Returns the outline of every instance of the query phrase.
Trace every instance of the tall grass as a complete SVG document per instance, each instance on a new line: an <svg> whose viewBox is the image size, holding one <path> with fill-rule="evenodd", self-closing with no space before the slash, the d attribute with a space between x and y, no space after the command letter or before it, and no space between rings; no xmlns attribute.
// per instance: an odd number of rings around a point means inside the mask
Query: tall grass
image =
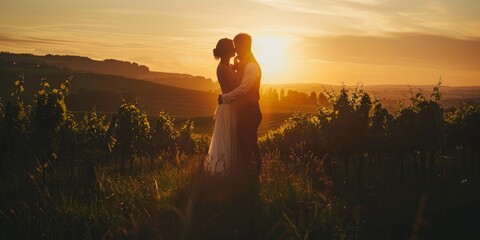
<svg viewBox="0 0 480 240"><path fill-rule="evenodd" d="M306 166L292 167L296 161L281 161L278 154L274 152L263 155L263 166L257 190L250 192L235 199L212 201L214 194L219 194L218 189L212 188L212 184L222 186L220 180L201 175L202 156L181 157L176 166L170 165L150 167L138 165L128 176L117 174L112 166L96 167L97 178L93 187L85 186L85 181L81 177L70 181L62 181L57 178L51 178L43 188L38 182L38 177L29 174L28 181L17 181L2 189L1 225L5 228L1 232L1 239L227 239L302 239L333 238L340 239L344 237L342 226L345 214L339 200L329 196L327 178L313 178L309 171L320 171ZM320 163L321 159L311 159Z"/></svg>

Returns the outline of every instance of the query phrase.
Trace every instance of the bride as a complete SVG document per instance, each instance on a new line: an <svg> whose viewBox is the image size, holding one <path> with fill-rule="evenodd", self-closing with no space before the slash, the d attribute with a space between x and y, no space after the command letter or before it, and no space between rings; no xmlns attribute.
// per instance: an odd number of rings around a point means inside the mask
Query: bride
<svg viewBox="0 0 480 240"><path fill-rule="evenodd" d="M231 172L233 168L234 162L238 153L237 148L236 129L237 120L236 105L235 101L230 103L218 105L214 117L215 121L214 128L208 152L207 158L205 162L205 169L213 175L225 175ZM234 44L232 40L227 38L223 38L218 41L215 49L213 49L213 54L216 59L220 59L216 72L217 78L221 88L222 93L224 94L233 90L240 85L233 67L230 63L231 58L235 56Z"/></svg>

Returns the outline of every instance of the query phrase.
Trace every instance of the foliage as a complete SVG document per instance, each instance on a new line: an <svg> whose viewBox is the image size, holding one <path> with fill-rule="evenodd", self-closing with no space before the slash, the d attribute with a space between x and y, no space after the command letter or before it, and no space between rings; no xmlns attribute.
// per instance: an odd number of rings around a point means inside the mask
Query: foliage
<svg viewBox="0 0 480 240"><path fill-rule="evenodd" d="M446 113L446 121L449 125L449 132L448 137L450 145L465 145L469 146L474 147L478 146L479 142L478 134L480 131L480 104L472 104L464 103L457 107L454 111Z"/></svg>
<svg viewBox="0 0 480 240"><path fill-rule="evenodd" d="M53 89L49 90L50 86L44 77L41 79L40 88L34 99L34 104L32 112L32 138L31 138L35 155L39 164L39 168L42 172L43 178L43 182L45 182L47 168L57 157L55 147L56 149L59 143L59 139L57 134L66 118L67 111L67 107L65 102L65 98L68 93L68 88L73 77L70 77L61 84L59 89Z"/></svg>
<svg viewBox="0 0 480 240"><path fill-rule="evenodd" d="M380 153L386 149L386 142L385 144L387 133L390 129L389 128L393 117L383 106L380 100L377 97L372 103L372 107L370 111L370 123L369 138L367 143L369 148L368 151L374 154Z"/></svg>
<svg viewBox="0 0 480 240"><path fill-rule="evenodd" d="M470 166L473 172L474 171L475 157L480 156L480 138L478 137L480 132L480 105L477 103L462 103L454 109L445 113L446 145L450 151L459 149L461 152L461 160L465 161L468 154L470 159Z"/></svg>
<svg viewBox="0 0 480 240"><path fill-rule="evenodd" d="M262 138L260 140L261 149L265 152L275 151L277 149L279 150L282 157L288 157L292 151L299 147L299 143L307 144L306 148L313 151L317 145L312 141L307 141L316 137L318 132L319 124L318 118L304 114L295 114L285 121L285 122L280 128L270 131Z"/></svg>
<svg viewBox="0 0 480 240"><path fill-rule="evenodd" d="M132 165L133 159L141 155L145 152L145 146L150 137L150 126L146 114L141 112L137 107L137 102L129 102L123 101L123 102L118 111L118 119L114 134L116 141L115 147L120 157L121 172L124 172L125 164L126 161L130 161L130 165Z"/></svg>
<svg viewBox="0 0 480 240"><path fill-rule="evenodd" d="M187 120L182 127L179 134L178 143L179 148L180 152L184 154L191 155L198 151L198 148L195 139L193 138L194 122L190 120Z"/></svg>
<svg viewBox="0 0 480 240"><path fill-rule="evenodd" d="M83 144L82 149L88 149L88 151L92 151L97 152L104 151L104 144L106 137L108 128L108 124L106 122L106 115L99 116L95 108L93 108L91 112L85 114L85 115L80 123L80 137Z"/></svg>
<svg viewBox="0 0 480 240"><path fill-rule="evenodd" d="M295 115L287 120L279 129L269 132L260 142L264 149L272 150L279 149L283 158L288 157L291 149L301 145L307 152L311 152L318 156L328 155L332 162L344 161L347 183L351 160L357 167L358 182L363 182L363 162L369 158L372 163L374 158L387 155L402 160L408 156L420 157L421 173L425 175L425 168L428 159L429 165L433 169L436 155L445 147L444 121L442 117L444 111L440 104L441 94L439 89L441 82L438 83L432 95L433 100L428 99L420 92L411 94L409 106L400 108L394 117L386 110L378 99L371 100L370 96L363 90L361 84L352 90L343 87L338 93L332 92L326 92L332 107L328 109L324 107L320 108L317 114L300 116ZM450 116L450 122L459 122ZM470 135L461 133L460 136L465 137ZM474 130L473 124L469 129ZM456 124L451 123L452 128Z"/></svg>
<svg viewBox="0 0 480 240"><path fill-rule="evenodd" d="M155 120L155 124L152 130L151 144L149 145L150 149L150 154L152 158L152 161L160 156L164 159L173 162L176 154L177 146L176 140L179 133L175 129L174 122L174 118L170 116L166 112L162 111L158 115Z"/></svg>
<svg viewBox="0 0 480 240"><path fill-rule="evenodd" d="M280 128L270 131L260 141L262 156L262 170L259 180L258 193L250 195L257 200L220 204L213 204L200 199L201 192L208 196L215 193L201 174L202 161L210 140L195 135L195 123L188 119L179 131L175 130L174 118L164 112L150 118L140 110L136 101L123 102L114 116L100 115L94 108L77 121L75 113L68 112L65 100L71 79L67 79L58 89L52 89L47 81L43 78L32 108L23 102L24 80L21 75L10 98L0 102L0 150L2 178L2 193L0 214L2 226L7 226L6 238L126 238L207 238L213 234L220 238L231 238L233 234L244 234L245 238L288 238L292 239L345 238L356 238L369 216L362 215L363 204L384 204L389 206L380 210L395 211L394 207L378 193L389 194L391 184L400 179L395 198L400 204L410 200L408 193L414 189L420 192L429 187L436 187L441 194L434 195L434 200L445 198L442 186L446 183L471 202L479 202L466 191L475 187L473 175L478 174L480 107L478 103L466 102L453 109L444 110L440 104L440 82L429 99L420 92L412 92L409 104L402 105L393 116L386 110L379 99L370 97L361 87L323 93L328 99L329 107L319 107L315 114L293 114ZM459 168L453 158L458 151L470 158L469 175L449 170ZM358 187L352 188L348 185L350 170L356 170ZM116 172L119 161L122 174L126 174L125 163L130 162L129 177L118 176ZM150 166L142 165L142 159L150 157ZM239 232L238 223L252 231ZM452 205L462 206L462 202L456 198ZM115 156L114 161L108 161L110 152ZM154 164L160 160L162 164L157 169ZM367 175L365 163L370 163ZM281 93L281 99L288 97Z"/></svg>
<svg viewBox="0 0 480 240"><path fill-rule="evenodd" d="M76 158L75 154L78 147L84 147L76 145L82 140L79 134L79 127L72 114L67 114L65 120L61 126L59 131L60 145L59 154L58 159L65 162L65 164L69 164L71 169L73 169L73 165ZM85 151L89 151L86 148Z"/></svg>
<svg viewBox="0 0 480 240"><path fill-rule="evenodd" d="M1 127L0 132L0 158L2 166L2 170L7 172L13 169L21 167L26 167L24 163L27 157L27 153L30 149L27 142L30 125L30 106L26 105L23 100L24 82L24 77L22 74L15 82L15 89L11 95L12 100L7 102L2 110L2 117L0 127Z"/></svg>

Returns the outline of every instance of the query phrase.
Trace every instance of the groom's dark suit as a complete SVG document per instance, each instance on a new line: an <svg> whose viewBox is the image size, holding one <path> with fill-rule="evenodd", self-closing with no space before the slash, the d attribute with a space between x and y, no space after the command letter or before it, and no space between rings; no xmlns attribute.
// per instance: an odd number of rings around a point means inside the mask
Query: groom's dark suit
<svg viewBox="0 0 480 240"><path fill-rule="evenodd" d="M260 161L257 132L260 123L262 119L262 116L259 105L260 93L259 95L261 76L261 71L259 76L255 78L252 86L243 97L239 99L238 118L238 127L239 141L242 154L246 154L244 158L247 161L251 160L255 167L256 172L256 176L258 176L260 169ZM253 54L249 54L240 61L238 75L241 80L246 66L246 65L251 63L257 65L258 69L261 69Z"/></svg>
<svg viewBox="0 0 480 240"><path fill-rule="evenodd" d="M222 96L225 102L236 100L238 103L238 127L237 131L239 139L239 147L241 152L245 170L253 171L254 174L257 178L260 171L260 157L258 143L257 131L262 118L262 116L259 105L260 93L259 95L261 76L261 70L259 65L252 53L245 56L241 59L237 68L237 77L242 80L239 87L231 92Z"/></svg>

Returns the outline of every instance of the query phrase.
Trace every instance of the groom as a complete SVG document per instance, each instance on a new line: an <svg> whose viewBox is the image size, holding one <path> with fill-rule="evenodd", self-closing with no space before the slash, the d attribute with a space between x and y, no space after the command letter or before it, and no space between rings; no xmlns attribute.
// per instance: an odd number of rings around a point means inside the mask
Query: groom
<svg viewBox="0 0 480 240"><path fill-rule="evenodd" d="M251 36L245 33L240 33L234 37L235 50L239 61L237 69L237 76L241 81L240 86L229 92L218 97L219 104L237 101L239 106L238 109L238 121L237 130L239 138L239 148L242 154L243 168L253 174L256 180L260 173L261 164L258 143L257 130L262 119L262 115L260 110L259 103L260 96L259 92L261 76L261 70L259 65L251 51L252 40Z"/></svg>

